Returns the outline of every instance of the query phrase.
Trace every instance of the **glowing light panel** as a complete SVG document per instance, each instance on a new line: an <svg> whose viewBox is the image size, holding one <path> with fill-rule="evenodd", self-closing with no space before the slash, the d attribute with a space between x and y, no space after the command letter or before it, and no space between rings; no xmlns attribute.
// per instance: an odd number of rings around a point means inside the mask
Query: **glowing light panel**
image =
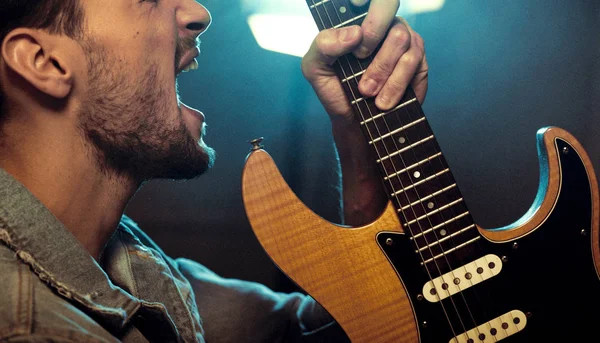
<svg viewBox="0 0 600 343"><path fill-rule="evenodd" d="M304 55L310 46L312 41L318 32L317 28L312 17L308 16L279 15L271 14L256 14L248 16L248 23L253 34L259 46L264 49L268 50L300 57Z"/></svg>
<svg viewBox="0 0 600 343"><path fill-rule="evenodd" d="M267 50L300 57L305 54L318 31L318 30L304 0L241 0L243 10L248 13L248 24L259 46ZM445 0L402 0L398 15L407 16L425 12L437 11L443 7Z"/></svg>

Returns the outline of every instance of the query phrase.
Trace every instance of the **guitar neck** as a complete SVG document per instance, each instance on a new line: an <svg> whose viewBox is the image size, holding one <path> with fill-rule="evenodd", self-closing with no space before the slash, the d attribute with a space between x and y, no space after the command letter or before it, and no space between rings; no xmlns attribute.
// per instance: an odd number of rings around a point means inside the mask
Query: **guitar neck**
<svg viewBox="0 0 600 343"><path fill-rule="evenodd" d="M415 243L415 252L421 256L422 264L432 270L432 274L437 274L440 270L440 265L451 264L453 259L460 259L466 254L471 254L473 245L480 237L458 187L413 90L409 87L398 105L390 111L381 111L376 107L374 98L363 98L358 89L358 84L364 72L372 61L372 57L360 60L351 54L340 57L333 66L355 113L361 124L362 131L373 151L386 189L406 232L412 237ZM366 16L368 6L358 7L352 5L346 0L306 0L319 30L356 25L360 25Z"/></svg>

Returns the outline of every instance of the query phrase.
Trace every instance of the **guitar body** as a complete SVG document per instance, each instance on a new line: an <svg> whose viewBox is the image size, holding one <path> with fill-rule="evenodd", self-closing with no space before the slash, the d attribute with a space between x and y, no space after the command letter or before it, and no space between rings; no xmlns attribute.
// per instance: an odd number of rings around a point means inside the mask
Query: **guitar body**
<svg viewBox="0 0 600 343"><path fill-rule="evenodd" d="M574 137L562 129L551 127L538 131L538 148L540 160L540 184L537 198L528 213L511 226L492 230L476 227L470 244L457 244L440 255L431 251L431 246L447 244L458 232L426 247L415 244L420 235L408 232L406 223L401 222L392 201L377 221L363 227L351 228L330 223L306 207L287 185L270 156L263 149L256 149L248 156L243 174L243 199L249 221L261 245L279 268L332 314L353 342L494 342L502 339L508 342L578 342L597 335L595 324L599 323L600 293L599 201L598 184L589 157ZM433 291L428 283L439 286ZM431 271L441 270L434 276Z"/></svg>

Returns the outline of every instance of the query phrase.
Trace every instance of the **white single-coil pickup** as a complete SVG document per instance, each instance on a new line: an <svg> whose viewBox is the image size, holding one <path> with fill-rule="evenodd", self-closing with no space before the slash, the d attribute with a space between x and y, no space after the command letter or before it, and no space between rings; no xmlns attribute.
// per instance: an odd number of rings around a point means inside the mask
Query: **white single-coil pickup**
<svg viewBox="0 0 600 343"><path fill-rule="evenodd" d="M438 302L453 295L465 290L498 274L502 268L502 261L498 256L490 254L476 260L432 280L426 283L423 287L423 294L426 299L431 302Z"/></svg>
<svg viewBox="0 0 600 343"><path fill-rule="evenodd" d="M450 340L449 343L456 343L479 342L487 343L496 342L518 333L526 327L527 322L527 318L525 314L518 310L514 310L490 321L455 337Z"/></svg>

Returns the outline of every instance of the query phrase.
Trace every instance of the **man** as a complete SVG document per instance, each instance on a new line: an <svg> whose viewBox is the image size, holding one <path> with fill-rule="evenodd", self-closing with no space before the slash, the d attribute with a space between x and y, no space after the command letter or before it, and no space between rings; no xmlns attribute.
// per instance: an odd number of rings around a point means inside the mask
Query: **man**
<svg viewBox="0 0 600 343"><path fill-rule="evenodd" d="M0 340L11 342L111 342L180 341L239 342L344 340L344 336L326 312L309 297L298 294L277 294L258 284L221 278L193 261L169 258L129 219L122 216L127 203L144 181L156 178L187 179L198 176L210 168L215 154L203 141L204 114L178 101L176 79L181 70L197 68L197 39L212 22L208 11L194 0L3 0L0 4L0 234ZM321 32L304 58L301 68L330 115L343 173L345 216L347 224L359 224L374 218L387 202L373 167L364 140L330 65L339 56L353 51L359 57L367 57L383 42L372 64L362 78L360 89L365 96L376 96L378 107L389 110L398 102L408 84L412 84L422 102L427 88L427 70L422 39L401 19L395 17L399 0L373 0L362 27L354 26Z"/></svg>

